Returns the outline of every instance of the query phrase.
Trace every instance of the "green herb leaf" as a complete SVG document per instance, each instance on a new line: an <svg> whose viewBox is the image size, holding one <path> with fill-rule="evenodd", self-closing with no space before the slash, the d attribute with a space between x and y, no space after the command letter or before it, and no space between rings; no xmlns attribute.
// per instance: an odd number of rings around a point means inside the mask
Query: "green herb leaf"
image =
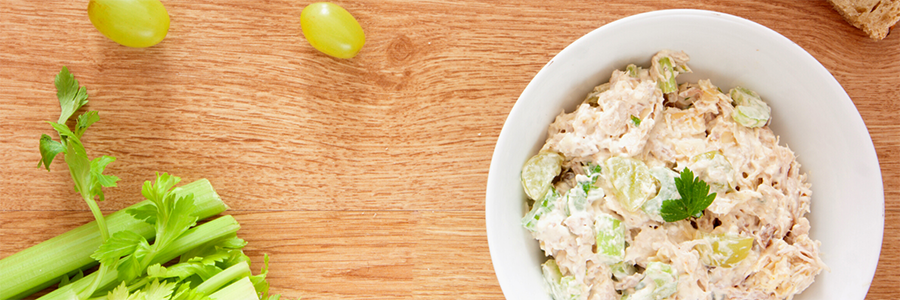
<svg viewBox="0 0 900 300"><path fill-rule="evenodd" d="M53 140L50 136L46 134L42 134L39 143L39 147L42 158L39 162L38 167L44 166L49 172L50 165L56 156L60 153L65 152L66 148L62 143Z"/></svg>
<svg viewBox="0 0 900 300"><path fill-rule="evenodd" d="M149 224L154 225L156 222L157 211L155 205L151 204L142 205L137 207L126 210L127 213L135 218L135 219L142 220Z"/></svg>
<svg viewBox="0 0 900 300"><path fill-rule="evenodd" d="M257 275L250 276L250 279L258 295L261 295L261 299L266 299L269 297L268 293L269 287L269 283L265 279L268 272L269 258L267 254L264 254L264 263L260 273Z"/></svg>
<svg viewBox="0 0 900 300"><path fill-rule="evenodd" d="M166 198L166 215L160 214L157 219L162 221L157 223L157 239L153 244L159 244L160 248L166 247L191 227L195 225L197 218L193 213L197 208L193 202L193 194L176 199L176 195L173 193Z"/></svg>
<svg viewBox="0 0 900 300"><path fill-rule="evenodd" d="M636 126L640 126L641 122L641 119L636 117L637 116L631 115L630 118L634 125Z"/></svg>
<svg viewBox="0 0 900 300"><path fill-rule="evenodd" d="M89 127L95 122L99 121L99 116L97 111L89 111L77 117L75 134L80 138L88 127Z"/></svg>
<svg viewBox="0 0 900 300"><path fill-rule="evenodd" d="M135 297L129 297L129 293L127 284L125 282L121 282L117 287L108 293L107 298L109 300L124 300L137 299L139 295L135 295Z"/></svg>
<svg viewBox="0 0 900 300"><path fill-rule="evenodd" d="M155 226L156 237L151 247L146 242L140 243L134 248L134 253L122 260L117 267L119 280L130 281L142 275L158 253L162 252L189 229L196 224L198 217L193 213L198 209L193 200L193 193L179 198L173 191L174 185L181 181L178 177L164 173L157 174L155 184L148 181L144 183L141 193L152 203L126 211L131 215ZM103 160L97 164L103 164Z"/></svg>
<svg viewBox="0 0 900 300"><path fill-rule="evenodd" d="M64 157L65 161L69 168L71 177L72 177L75 184L74 189L81 194L85 200L93 200L93 195L91 194L92 188L90 161L87 157L84 149L80 142L75 137L70 137L67 143L66 141L67 150Z"/></svg>
<svg viewBox="0 0 900 300"><path fill-rule="evenodd" d="M691 217L701 217L705 209L712 203L716 196L716 193L709 194L709 185L695 176L690 169L684 168L679 177L674 178L676 187L682 199L672 199L663 201L661 209L661 215L666 222L673 222L685 219Z"/></svg>
<svg viewBox="0 0 900 300"><path fill-rule="evenodd" d="M167 268L158 263L152 265L147 268L147 276L151 278L166 278L168 273L168 272Z"/></svg>
<svg viewBox="0 0 900 300"><path fill-rule="evenodd" d="M80 87L78 82L65 66L63 67L59 74L55 78L55 85L57 89L57 96L59 100L61 111L60 117L57 123L64 123L80 108L88 102L88 96L85 87Z"/></svg>
<svg viewBox="0 0 900 300"><path fill-rule="evenodd" d="M145 295L144 299L149 300L168 300L174 290L176 284L173 282L167 282L165 281L161 282L157 279L155 279L150 285L145 287L141 292Z"/></svg>
<svg viewBox="0 0 900 300"><path fill-rule="evenodd" d="M102 187L115 187L116 183L119 179L118 177L111 175L106 175L102 174L106 166L111 162L115 161L115 157L105 156L105 155L91 161L90 166L91 177L92 183L91 182L92 188L91 193L99 198L99 202L106 200L102 191Z"/></svg>
<svg viewBox="0 0 900 300"><path fill-rule="evenodd" d="M78 138L78 137L75 133L71 131L67 125L66 126L64 122L56 123L52 122L48 122L58 133L64 142L67 142L67 138L73 137Z"/></svg>
<svg viewBox="0 0 900 300"><path fill-rule="evenodd" d="M179 288L175 294L172 298L172 300L211 300L208 295L194 289L190 288L190 286L186 284L182 284Z"/></svg>
<svg viewBox="0 0 900 300"><path fill-rule="evenodd" d="M103 263L112 264L119 258L133 253L138 245L142 243L146 244L147 242L144 237L131 231L121 231L114 234L95 251L91 256L93 258Z"/></svg>
<svg viewBox="0 0 900 300"><path fill-rule="evenodd" d="M146 258L151 254L151 246L144 240L135 245L134 252L126 257L120 260L116 268L118 272L117 278L122 281L130 281L144 274L145 267L144 262L150 260Z"/></svg>

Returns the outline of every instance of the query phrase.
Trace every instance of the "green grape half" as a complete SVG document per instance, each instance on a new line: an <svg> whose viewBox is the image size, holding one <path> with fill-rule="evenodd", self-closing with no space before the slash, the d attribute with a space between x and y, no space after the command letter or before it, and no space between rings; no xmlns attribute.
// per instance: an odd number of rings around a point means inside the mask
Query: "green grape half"
<svg viewBox="0 0 900 300"><path fill-rule="evenodd" d="M734 168L728 159L719 150L715 150L699 154L691 158L692 165L689 167L699 178L707 183L710 187L710 192L714 192L724 194L733 188L734 184Z"/></svg>
<svg viewBox="0 0 900 300"><path fill-rule="evenodd" d="M302 32L309 43L316 49L330 56L347 59L355 57L365 43L365 35L359 23L347 10L335 4L326 2L317 2L309 5L302 10L300 19Z"/></svg>
<svg viewBox="0 0 900 300"><path fill-rule="evenodd" d="M729 268L737 264L748 256L751 250L754 239L751 237L745 237L738 234L727 233L723 234L713 234L698 232L698 238L706 239L709 244L700 244L695 247L701 255L701 260L704 264L722 267Z"/></svg>
<svg viewBox="0 0 900 300"><path fill-rule="evenodd" d="M564 160L564 156L552 151L542 151L528 160L527 160L523 167L521 174L521 180L524 189L529 198L536 200L542 199L547 192L551 187L552 181L561 171L561 165Z"/></svg>
<svg viewBox="0 0 900 300"><path fill-rule="evenodd" d="M633 158L617 157L611 157L606 162L606 167L604 171L616 192L616 196L621 205L627 210L633 212L637 211L645 202L657 193L657 183L655 178L653 178L647 165L641 161Z"/></svg>
<svg viewBox="0 0 900 300"><path fill-rule="evenodd" d="M90 0L88 6L88 16L95 28L108 38L124 46L141 48L155 45L162 41L167 34L170 23L170 18L163 4L158 0Z"/></svg>

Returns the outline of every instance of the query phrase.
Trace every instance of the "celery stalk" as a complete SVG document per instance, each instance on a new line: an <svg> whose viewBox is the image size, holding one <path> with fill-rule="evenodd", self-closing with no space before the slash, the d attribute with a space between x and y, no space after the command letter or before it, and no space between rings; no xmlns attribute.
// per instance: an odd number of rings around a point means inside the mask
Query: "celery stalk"
<svg viewBox="0 0 900 300"><path fill-rule="evenodd" d="M195 290L208 295L220 289L224 286L241 278L247 278L252 275L248 262L241 262L226 269L205 281L196 287Z"/></svg>
<svg viewBox="0 0 900 300"><path fill-rule="evenodd" d="M209 242L235 234L240 227L236 220L231 215L227 215L198 226L191 229L174 241L171 247L167 247L166 251L160 252L156 259L151 263L165 263L192 249ZM70 295L87 287L98 274L96 272L85 276L80 280L60 288L38 299L53 300L69 300ZM114 287L118 274L117 270L113 269L102 276L102 280L98 292L103 292Z"/></svg>
<svg viewBox="0 0 900 300"><path fill-rule="evenodd" d="M0 261L0 295L0 299L20 299L50 286L59 281L64 274L89 267L97 263L90 255L103 243L96 221L93 221L5 258ZM199 208L196 212L200 220L224 212L227 208L207 179L202 179L175 189L179 196L193 193L195 203ZM135 219L125 211L146 204L150 201L144 201L111 214L105 218L110 230L110 234L125 230L132 231L149 239L154 236L153 227L141 220Z"/></svg>
<svg viewBox="0 0 900 300"><path fill-rule="evenodd" d="M249 277L245 277L231 284L210 295L210 298L216 300L260 300Z"/></svg>

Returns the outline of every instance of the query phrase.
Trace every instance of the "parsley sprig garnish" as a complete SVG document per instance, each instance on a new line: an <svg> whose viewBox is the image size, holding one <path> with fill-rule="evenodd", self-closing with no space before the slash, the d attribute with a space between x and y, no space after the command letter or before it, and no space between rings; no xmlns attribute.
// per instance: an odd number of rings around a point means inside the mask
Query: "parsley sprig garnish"
<svg viewBox="0 0 900 300"><path fill-rule="evenodd" d="M684 168L678 177L674 178L676 187L682 199L672 199L663 201L661 209L661 216L667 222L674 222L692 217L698 218L702 216L705 209L712 203L716 196L716 193L709 194L709 185L705 182L694 176L693 172L688 168Z"/></svg>

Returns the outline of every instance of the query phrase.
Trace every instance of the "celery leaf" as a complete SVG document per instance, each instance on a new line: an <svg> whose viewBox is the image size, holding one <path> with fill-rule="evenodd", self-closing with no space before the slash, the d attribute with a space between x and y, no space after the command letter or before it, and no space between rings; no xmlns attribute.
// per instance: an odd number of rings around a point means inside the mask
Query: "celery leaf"
<svg viewBox="0 0 900 300"><path fill-rule="evenodd" d="M38 167L44 166L49 172L50 165L56 156L60 153L65 152L66 148L59 142L53 140L50 136L46 134L42 134L39 147L42 158L39 162Z"/></svg>
<svg viewBox="0 0 900 300"><path fill-rule="evenodd" d="M180 178L164 173L158 173L154 184L149 181L144 182L141 193L152 203L126 211L136 218L154 225L156 236L152 246L144 242L138 244L134 249L134 253L129 255L120 262L117 268L120 280L129 281L143 275L144 271L154 260L158 254L165 251L178 238L195 225L198 218L193 212L198 209L193 200L193 194L181 197L177 197L173 190L175 184L180 181Z"/></svg>
<svg viewBox="0 0 900 300"><path fill-rule="evenodd" d="M64 123L80 108L88 102L88 95L85 87L80 87L78 82L65 66L63 67L59 74L55 77L55 85L57 89L57 95L61 109L61 113L57 123Z"/></svg>
<svg viewBox="0 0 900 300"><path fill-rule="evenodd" d="M119 258L133 253L138 245L142 243L146 244L147 242L144 237L131 231L121 231L115 233L92 254L91 257L103 263L114 263Z"/></svg>
<svg viewBox="0 0 900 300"><path fill-rule="evenodd" d="M151 225L155 224L157 220L156 221L157 210L155 204L146 204L134 208L130 208L125 211L133 217L138 220L142 220Z"/></svg>
<svg viewBox="0 0 900 300"><path fill-rule="evenodd" d="M107 300L125 300L138 299L137 295L134 297L128 297L131 296L129 293L128 287L125 282L121 282L118 286L107 294Z"/></svg>
<svg viewBox="0 0 900 300"><path fill-rule="evenodd" d="M74 133L80 138L86 130L89 127L95 122L99 121L99 116L97 111L89 111L77 117L76 128Z"/></svg>
<svg viewBox="0 0 900 300"><path fill-rule="evenodd" d="M152 283L144 288L141 292L144 293L144 299L149 300L165 300L169 299L173 292L176 284L172 282L167 282L165 281L161 282L156 278Z"/></svg>
<svg viewBox="0 0 900 300"><path fill-rule="evenodd" d="M102 174L108 164L116 160L114 157L104 156L94 159L90 164L91 180L92 178L91 187L91 194L98 197L100 201L106 200L102 191L102 187L115 187L116 183L119 179L118 177L111 175L106 175Z"/></svg>
<svg viewBox="0 0 900 300"><path fill-rule="evenodd" d="M250 276L250 279L258 295L261 295L261 299L267 299L268 297L269 283L265 279L267 275L269 266L269 256L266 254L264 254L264 263L260 273L259 274Z"/></svg>

